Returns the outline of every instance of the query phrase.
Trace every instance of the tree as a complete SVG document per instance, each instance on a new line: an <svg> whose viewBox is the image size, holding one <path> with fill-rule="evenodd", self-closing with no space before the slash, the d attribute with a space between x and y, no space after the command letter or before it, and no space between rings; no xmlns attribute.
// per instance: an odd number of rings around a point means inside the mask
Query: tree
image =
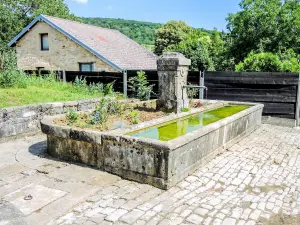
<svg viewBox="0 0 300 225"><path fill-rule="evenodd" d="M184 40L187 34L192 31L192 28L182 21L169 21L163 26L159 29L157 30L155 43L155 47L154 51L157 55L161 55L169 46L170 49L170 46L179 44L182 40Z"/></svg>
<svg viewBox="0 0 300 225"><path fill-rule="evenodd" d="M6 47L9 41L29 23L34 18L40 14L45 14L50 16L54 16L74 20L79 20L76 16L70 13L68 8L66 4L64 4L63 0L2 0L0 3L0 52L7 48Z"/></svg>
<svg viewBox="0 0 300 225"><path fill-rule="evenodd" d="M283 49L288 48L293 49L296 53L300 54L300 38L299 34L300 28L300 0L242 0L240 4L241 11L235 14L230 14L227 19L228 23L227 28L229 29L232 43L230 51L231 56L235 57L235 61L238 62L242 61L251 51L258 52L270 52L275 53Z"/></svg>
<svg viewBox="0 0 300 225"><path fill-rule="evenodd" d="M209 48L209 52L214 63L215 70L218 71L230 71L234 70L235 65L234 62L234 58L230 56L229 51L229 43L230 39L228 38L229 34L222 32L218 32L215 28L211 33L210 37L211 39L211 44Z"/></svg>
<svg viewBox="0 0 300 225"><path fill-rule="evenodd" d="M214 64L210 54L210 50L212 43L210 36L206 35L202 32L198 30L194 30L186 35L185 39L183 40L179 43L178 44L169 46L166 50L169 51L179 52L183 54L188 58L191 59L192 65L192 69L197 70L214 70Z"/></svg>

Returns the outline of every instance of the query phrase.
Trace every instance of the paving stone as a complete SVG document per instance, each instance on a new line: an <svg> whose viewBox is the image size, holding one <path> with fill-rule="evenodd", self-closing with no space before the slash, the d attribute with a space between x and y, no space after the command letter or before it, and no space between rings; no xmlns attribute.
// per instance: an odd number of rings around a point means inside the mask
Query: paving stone
<svg viewBox="0 0 300 225"><path fill-rule="evenodd" d="M108 221L114 222L118 221L119 218L125 214L129 212L128 211L123 209L118 209L111 214L104 219Z"/></svg>
<svg viewBox="0 0 300 225"><path fill-rule="evenodd" d="M213 225L222 225L223 223L224 222L220 219L216 219L213 221Z"/></svg>
<svg viewBox="0 0 300 225"><path fill-rule="evenodd" d="M55 224L64 223L84 223L88 221L97 224L114 224L118 225L131 224L194 224L255 225L261 218L268 219L281 211L287 214L295 215L300 213L300 176L300 151L300 132L287 128L262 125L261 127L231 147L225 152L209 162L203 167L168 191L163 191L148 185L138 184L134 182L119 179L104 187L92 196L83 200L83 203L72 209L65 215L57 219ZM11 174L5 174L6 183L1 186L0 180L0 195L8 180L12 184L33 176L43 176L38 173L33 173L32 168L26 168L22 166L22 169L17 169L15 174L20 174L24 177L15 177ZM274 161L277 157L281 163L277 165ZM2 166L0 161L0 176ZM0 144L0 150L4 145Z"/></svg>
<svg viewBox="0 0 300 225"><path fill-rule="evenodd" d="M195 211L196 214L198 214L202 216L206 216L208 214L209 210L204 208L197 208Z"/></svg>
<svg viewBox="0 0 300 225"><path fill-rule="evenodd" d="M92 221L96 223L97 224L102 224L104 220L104 218L107 216L102 214L103 215L99 215L98 213L98 215L94 217L90 217L90 221Z"/></svg>
<svg viewBox="0 0 300 225"><path fill-rule="evenodd" d="M231 218L227 218L223 220L223 224L230 225L235 225L236 223L236 219Z"/></svg>
<svg viewBox="0 0 300 225"><path fill-rule="evenodd" d="M124 223L132 224L144 214L144 212L140 210L135 209L133 210L130 212L129 212L122 217L121 216L121 221L126 222Z"/></svg>
<svg viewBox="0 0 300 225"><path fill-rule="evenodd" d="M249 218L253 220L258 220L259 216L260 216L261 212L260 210L255 210L250 214Z"/></svg>
<svg viewBox="0 0 300 225"><path fill-rule="evenodd" d="M203 217L200 216L195 214L191 214L191 215L187 217L186 221L187 221L194 224L199 224L203 221Z"/></svg>

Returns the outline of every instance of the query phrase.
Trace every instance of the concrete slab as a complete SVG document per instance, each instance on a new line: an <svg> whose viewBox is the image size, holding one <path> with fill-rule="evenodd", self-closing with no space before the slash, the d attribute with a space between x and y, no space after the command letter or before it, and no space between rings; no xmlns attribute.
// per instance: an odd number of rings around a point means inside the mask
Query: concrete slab
<svg viewBox="0 0 300 225"><path fill-rule="evenodd" d="M1 201L0 199L0 225L27 225L27 223L24 219L24 217L20 210L10 203L2 199Z"/></svg>
<svg viewBox="0 0 300 225"><path fill-rule="evenodd" d="M18 174L27 169L26 167L20 164L12 164L1 168L0 172L0 176L2 180L6 180L4 179L7 178L13 175Z"/></svg>
<svg viewBox="0 0 300 225"><path fill-rule="evenodd" d="M54 189L51 189L47 187L39 185L32 184L27 186L9 194L5 196L4 197L5 200L9 202L16 207L26 216L40 209L46 205L62 197L68 193L66 192Z"/></svg>
<svg viewBox="0 0 300 225"><path fill-rule="evenodd" d="M101 171L100 170L87 167L80 165L74 165L70 164L70 165L50 173L49 172L49 176L60 180L66 180L70 182L81 182L86 183L92 185L99 185L103 186L105 184L113 182L111 181L116 181L116 179L120 179L120 178Z"/></svg>
<svg viewBox="0 0 300 225"><path fill-rule="evenodd" d="M32 136L27 138L23 138L0 144L0 225L4 224L15 225L43 225L48 223L63 215L71 209L87 199L98 191L117 182L120 178L116 176L97 170L79 165L75 165L61 161L58 161L48 156L46 147L45 136ZM33 199L26 203L24 197L26 193L32 194Z"/></svg>

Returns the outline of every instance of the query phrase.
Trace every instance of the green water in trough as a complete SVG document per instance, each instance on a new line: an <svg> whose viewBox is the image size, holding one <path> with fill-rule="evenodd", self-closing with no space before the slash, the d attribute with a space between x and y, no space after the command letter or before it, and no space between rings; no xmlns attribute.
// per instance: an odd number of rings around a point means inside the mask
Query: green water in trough
<svg viewBox="0 0 300 225"><path fill-rule="evenodd" d="M169 141L184 135L188 133L201 128L237 113L242 111L250 107L249 105L229 105L224 107L223 107L209 111L199 113L180 118L176 120L169 121L158 125L133 132L126 134L131 136L151 139L163 141Z"/></svg>

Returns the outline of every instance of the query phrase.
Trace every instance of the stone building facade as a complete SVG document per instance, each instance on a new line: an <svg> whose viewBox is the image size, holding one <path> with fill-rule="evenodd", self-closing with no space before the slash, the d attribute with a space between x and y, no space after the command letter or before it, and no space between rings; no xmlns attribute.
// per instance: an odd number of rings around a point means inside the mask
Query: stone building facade
<svg viewBox="0 0 300 225"><path fill-rule="evenodd" d="M53 70L80 71L80 63L94 63L94 71L117 72L117 70L88 51L81 46L46 23L41 21L39 22L17 42L16 47L18 68L24 70L39 70L37 69ZM45 51L41 50L41 34L46 34L48 34L49 46L49 50Z"/></svg>

